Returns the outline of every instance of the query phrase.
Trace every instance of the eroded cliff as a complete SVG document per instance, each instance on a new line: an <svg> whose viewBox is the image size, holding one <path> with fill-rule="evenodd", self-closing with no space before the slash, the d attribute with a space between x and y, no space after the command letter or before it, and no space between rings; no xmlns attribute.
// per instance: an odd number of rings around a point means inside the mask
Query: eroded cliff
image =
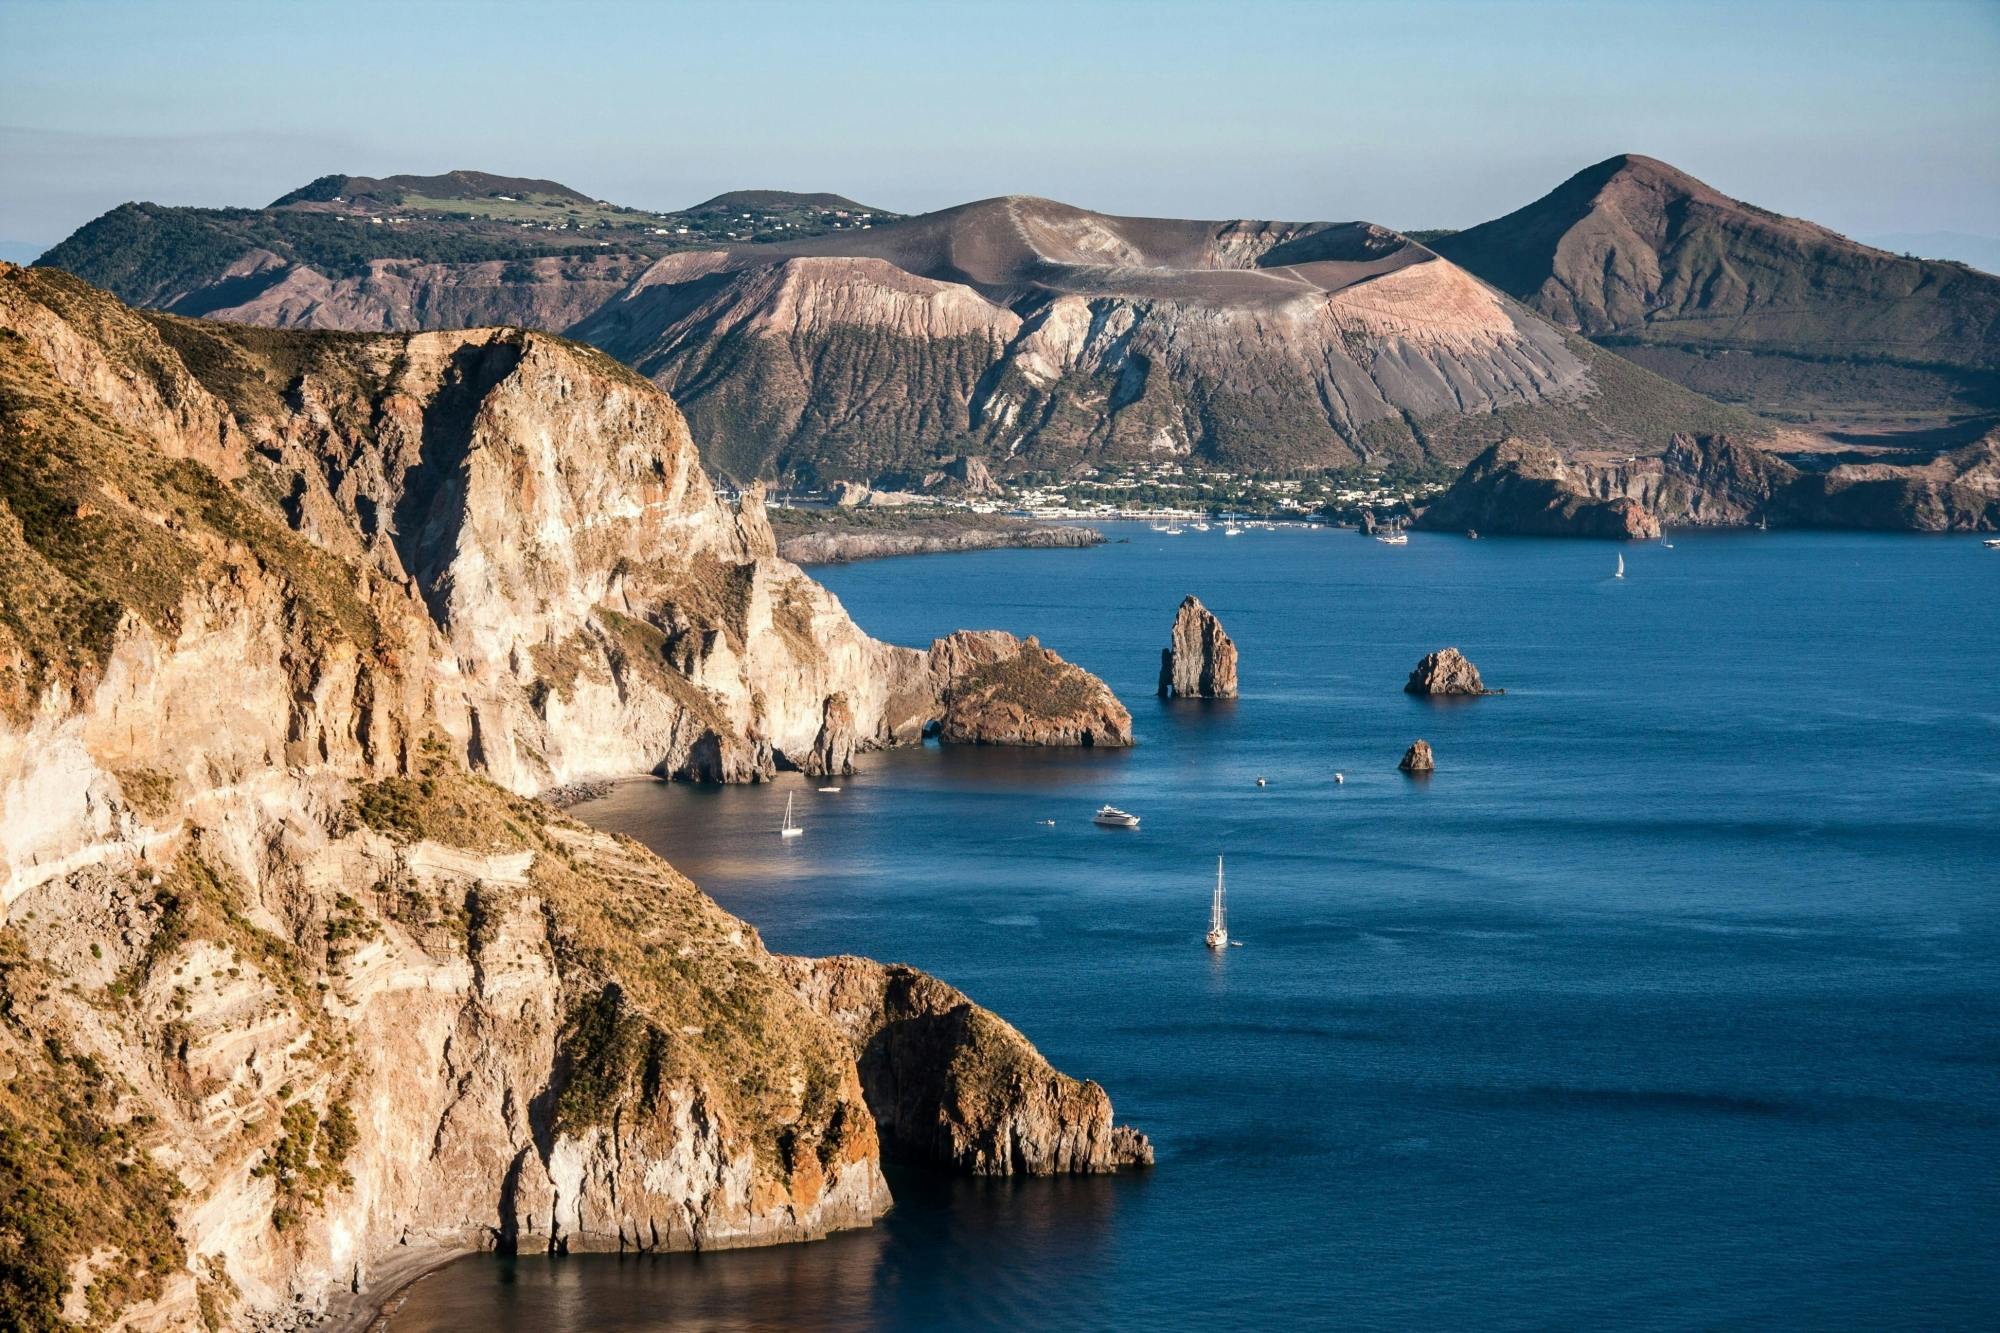
<svg viewBox="0 0 2000 1333"><path fill-rule="evenodd" d="M672 1248L801 1239L870 1220L887 1205L874 1126L849 1035L806 1003L754 933L637 845L577 826L525 794L580 777L649 772L729 780L767 776L781 765L845 772L861 751L919 736L964 682L963 656L878 644L775 549L756 496L732 510L709 489L678 411L652 386L590 349L510 329L404 336L273 333L136 313L62 274L0 268L0 999L0 1303L25 1328L62 1318L140 1328L214 1327L356 1308L410 1268L471 1247ZM1097 1124L1089 1099L1056 1107L1058 1126ZM989 664L1043 651L997 635ZM1001 1108L1031 1089L989 1088Z"/></svg>

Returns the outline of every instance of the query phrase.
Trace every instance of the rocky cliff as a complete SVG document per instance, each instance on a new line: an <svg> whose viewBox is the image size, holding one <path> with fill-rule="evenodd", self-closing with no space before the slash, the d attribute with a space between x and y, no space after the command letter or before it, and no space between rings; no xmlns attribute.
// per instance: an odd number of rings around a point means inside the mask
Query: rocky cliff
<svg viewBox="0 0 2000 1333"><path fill-rule="evenodd" d="M1144 1134L1113 1123L1109 1099L1096 1083L1076 1080L1054 1071L1016 1030L940 981L909 968L845 957L787 960L788 975L798 996L843 1031L855 1053L865 1097L889 1152L985 1175L1105 1172L1153 1162L1153 1149Z"/></svg>
<svg viewBox="0 0 2000 1333"><path fill-rule="evenodd" d="M1660 520L1639 502L1625 495L1607 496L1598 494L1599 473L1586 464L1575 462L1551 446L1521 442L1503 442L1482 453L1418 518L1418 526L1440 530L1463 530L1524 535L1642 539L1660 536Z"/></svg>
<svg viewBox="0 0 2000 1333"><path fill-rule="evenodd" d="M0 1311L22 1328L78 1320L143 1328L216 1327L361 1306L404 1272L469 1247L674 1249L798 1239L869 1221L886 1206L874 1126L848 1034L807 1005L753 933L636 845L579 826L521 794L597 772L755 778L783 763L842 772L861 750L919 735L965 682L965 653L891 648L862 635L827 593L776 556L756 498L731 511L707 487L681 417L654 387L589 349L518 330L379 337L271 333L133 312L66 275L0 267L0 1082ZM985 1092L1002 1107L1092 1134L1099 1108L1008 1084ZM1033 654L1034 669L1096 684L1082 671L999 635L985 667Z"/></svg>
<svg viewBox="0 0 2000 1333"><path fill-rule="evenodd" d="M1058 657L1032 637L1022 640L1001 631L961 632L934 642L926 658L931 678L941 684L944 708L936 730L940 742L1040 746L1124 747L1132 744L1130 713L1100 680Z"/></svg>
<svg viewBox="0 0 2000 1333"><path fill-rule="evenodd" d="M1854 461L1809 472L1766 450L1725 436L1678 436L1657 456L1572 458L1547 445L1505 442L1480 455L1418 519L1419 526L1439 530L1473 528L1486 533L1632 538L1658 536L1662 526L1792 526L1914 531L1989 531L2000 529L2000 431L1973 444L1916 462Z"/></svg>
<svg viewBox="0 0 2000 1333"><path fill-rule="evenodd" d="M1220 620L1191 593L1180 603L1170 635L1169 645L1163 649L1158 694L1164 698L1176 697L1222 699L1237 697L1237 648L1222 627Z"/></svg>

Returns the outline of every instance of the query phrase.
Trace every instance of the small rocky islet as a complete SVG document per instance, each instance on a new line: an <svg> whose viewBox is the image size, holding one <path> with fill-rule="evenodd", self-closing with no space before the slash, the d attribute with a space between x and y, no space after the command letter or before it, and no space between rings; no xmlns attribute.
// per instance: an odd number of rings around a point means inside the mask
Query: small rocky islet
<svg viewBox="0 0 2000 1333"><path fill-rule="evenodd" d="M1474 697L1503 694L1504 690L1487 688L1476 666L1455 647L1449 647L1426 655L1411 672L1404 686L1404 692L1414 695L1433 697Z"/></svg>
<svg viewBox="0 0 2000 1333"><path fill-rule="evenodd" d="M1184 598L1176 613L1167 648L1163 648L1157 694L1162 698L1233 699L1238 695L1238 650L1216 615L1191 594Z"/></svg>

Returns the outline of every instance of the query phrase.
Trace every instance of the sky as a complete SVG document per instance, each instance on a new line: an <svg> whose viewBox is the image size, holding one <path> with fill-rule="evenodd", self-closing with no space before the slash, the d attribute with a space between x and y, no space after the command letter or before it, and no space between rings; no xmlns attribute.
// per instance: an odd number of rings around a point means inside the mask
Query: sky
<svg viewBox="0 0 2000 1333"><path fill-rule="evenodd" d="M1580 168L1625 150L1662 158L1732 195L1860 237L2000 233L2000 0L1687 0L1435 0L1038 3L516 2L0 0L0 243L41 248L122 200L256 207L321 174L431 173L460 168L552 178L618 203L665 210L735 187L832 190L893 211L920 211L1004 193L1042 194L1103 211L1162 216L1369 220L1404 229L1468 226L1529 202Z"/></svg>

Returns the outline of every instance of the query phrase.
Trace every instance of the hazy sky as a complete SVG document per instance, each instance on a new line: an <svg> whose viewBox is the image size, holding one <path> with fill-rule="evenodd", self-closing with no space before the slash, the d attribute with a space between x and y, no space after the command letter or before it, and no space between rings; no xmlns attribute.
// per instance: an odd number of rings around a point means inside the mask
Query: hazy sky
<svg viewBox="0 0 2000 1333"><path fill-rule="evenodd" d="M0 0L0 241L50 243L118 201L257 206L316 176L476 169L550 177L615 201L664 209L731 188L825 189L912 212L1006 192L1038 193L1106 211L1179 216L1368 219L1403 228L1469 225L1527 202L1582 166L1623 150L1660 156L1731 194L1855 234L2000 230L2000 0L1623 3L1280 3L743 3L277 3Z"/></svg>

